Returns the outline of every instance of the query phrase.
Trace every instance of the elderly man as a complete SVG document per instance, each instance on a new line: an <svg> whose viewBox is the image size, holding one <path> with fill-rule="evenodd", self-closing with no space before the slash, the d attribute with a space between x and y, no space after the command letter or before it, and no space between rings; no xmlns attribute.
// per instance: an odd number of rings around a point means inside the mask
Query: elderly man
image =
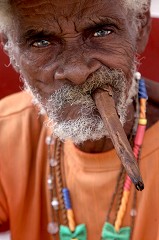
<svg viewBox="0 0 159 240"><path fill-rule="evenodd" d="M144 135L146 121L145 110L147 97L144 82L140 80L140 74L135 74L139 56L143 51L147 43L150 27L150 0L95 0L81 1L19 0L0 0L0 24L2 43L14 67L20 74L25 86L25 90L31 94L24 92L19 93L5 99L0 103L1 155L0 222L2 229L10 228L13 240L49 240L53 239L104 240L125 239L142 240L159 239L158 227L159 215L158 206L159 196L158 185L159 181L158 174L159 138L158 132L159 124L155 123ZM134 156L140 161L141 178ZM143 190L145 183L145 189L141 192L137 192L132 184L131 179L138 190ZM138 80L141 84L139 88L140 92L138 102ZM152 121L153 113L149 111L149 115ZM122 160L124 167L121 166L119 158ZM32 104L33 97L35 105ZM133 156L130 144L133 149ZM125 136L125 132L129 140Z"/></svg>

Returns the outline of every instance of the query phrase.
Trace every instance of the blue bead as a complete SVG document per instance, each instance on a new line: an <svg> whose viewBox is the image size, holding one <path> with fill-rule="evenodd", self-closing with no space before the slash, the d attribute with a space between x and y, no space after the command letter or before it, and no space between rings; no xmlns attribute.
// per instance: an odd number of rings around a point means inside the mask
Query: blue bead
<svg viewBox="0 0 159 240"><path fill-rule="evenodd" d="M65 208L67 209L71 209L72 208L71 205L70 194L68 189L67 188L63 188L62 191L64 200Z"/></svg>
<svg viewBox="0 0 159 240"><path fill-rule="evenodd" d="M139 90L138 94L139 98L149 99L148 98L147 91L146 90L145 83L144 79L140 79L139 82Z"/></svg>

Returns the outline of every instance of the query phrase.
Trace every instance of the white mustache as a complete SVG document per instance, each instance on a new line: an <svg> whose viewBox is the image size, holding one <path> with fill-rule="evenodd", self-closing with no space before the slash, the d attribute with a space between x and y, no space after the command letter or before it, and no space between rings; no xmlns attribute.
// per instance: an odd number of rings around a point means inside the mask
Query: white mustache
<svg viewBox="0 0 159 240"><path fill-rule="evenodd" d="M122 110L121 109L125 108L126 102L126 79L122 71L121 70L107 69L106 67L102 67L89 78L87 80L84 84L80 85L72 86L73 85L67 83L58 90L55 91L47 100L47 104L46 108L48 113L52 110L52 115L60 115L60 110L64 109L67 104L71 106L73 105L77 105L81 106L82 104L83 112L90 112L96 108L95 104L91 96L92 92L98 88L102 88L104 85L108 84L112 87L116 101L116 107L119 115L122 115L123 120L124 119L124 115ZM54 120L54 121L58 121L58 117L57 116ZM87 109L87 111L84 110ZM52 109L51 107L52 104Z"/></svg>
<svg viewBox="0 0 159 240"><path fill-rule="evenodd" d="M42 98L44 97L38 93L38 89L33 89L32 90L30 86L31 91L35 97L40 102L41 106L45 109L47 114L49 118L47 125L53 129L54 134L62 140L71 139L74 143L78 144L87 140L96 140L108 135L108 133L104 126L93 99L91 95L96 88L103 88L103 86L107 84L111 86L112 88L117 111L120 118L121 123L124 123L126 117L127 111L128 100L132 99L132 94L128 93L127 84L127 80L124 74L121 70L113 69L109 69L105 67L101 67L101 68L90 76L84 84L80 85L73 85L70 83L64 84L61 88L57 90L46 99ZM74 113L75 118L70 117L69 112L72 106L75 109ZM133 87L136 84L132 84Z"/></svg>

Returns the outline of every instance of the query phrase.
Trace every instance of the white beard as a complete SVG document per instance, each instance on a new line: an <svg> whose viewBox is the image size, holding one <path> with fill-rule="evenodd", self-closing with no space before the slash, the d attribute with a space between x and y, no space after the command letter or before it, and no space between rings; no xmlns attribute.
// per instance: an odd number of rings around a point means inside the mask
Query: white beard
<svg viewBox="0 0 159 240"><path fill-rule="evenodd" d="M137 87L136 80L132 77L130 90L128 92L127 85L127 81L122 71L120 70L112 70L102 67L89 78L84 84L80 85L73 86L70 84L66 84L61 88L53 93L48 99L44 99L38 92L38 89L32 89L25 80L25 85L27 90L31 91L36 100L36 102L40 103L41 107L44 108L49 118L47 124L53 131L53 133L63 141L69 139L71 139L75 144L79 144L87 140L97 140L105 136L109 137L109 135L98 112L94 102L91 96L91 94L94 90L107 84L111 85L113 90L116 106L117 112L120 118L122 125L125 121L128 106L132 101L133 96L137 94ZM72 106L77 107L75 117L74 119L62 117L63 112L70 111Z"/></svg>

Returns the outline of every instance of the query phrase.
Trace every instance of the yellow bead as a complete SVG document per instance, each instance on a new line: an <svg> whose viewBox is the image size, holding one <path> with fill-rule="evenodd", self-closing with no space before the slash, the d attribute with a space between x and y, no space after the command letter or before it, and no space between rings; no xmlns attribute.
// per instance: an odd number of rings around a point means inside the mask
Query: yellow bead
<svg viewBox="0 0 159 240"><path fill-rule="evenodd" d="M139 124L142 125L146 125L147 123L147 119L144 119L140 118L139 120Z"/></svg>
<svg viewBox="0 0 159 240"><path fill-rule="evenodd" d="M74 232L75 228L74 214L72 209L67 209L67 214L68 224L71 231Z"/></svg>

